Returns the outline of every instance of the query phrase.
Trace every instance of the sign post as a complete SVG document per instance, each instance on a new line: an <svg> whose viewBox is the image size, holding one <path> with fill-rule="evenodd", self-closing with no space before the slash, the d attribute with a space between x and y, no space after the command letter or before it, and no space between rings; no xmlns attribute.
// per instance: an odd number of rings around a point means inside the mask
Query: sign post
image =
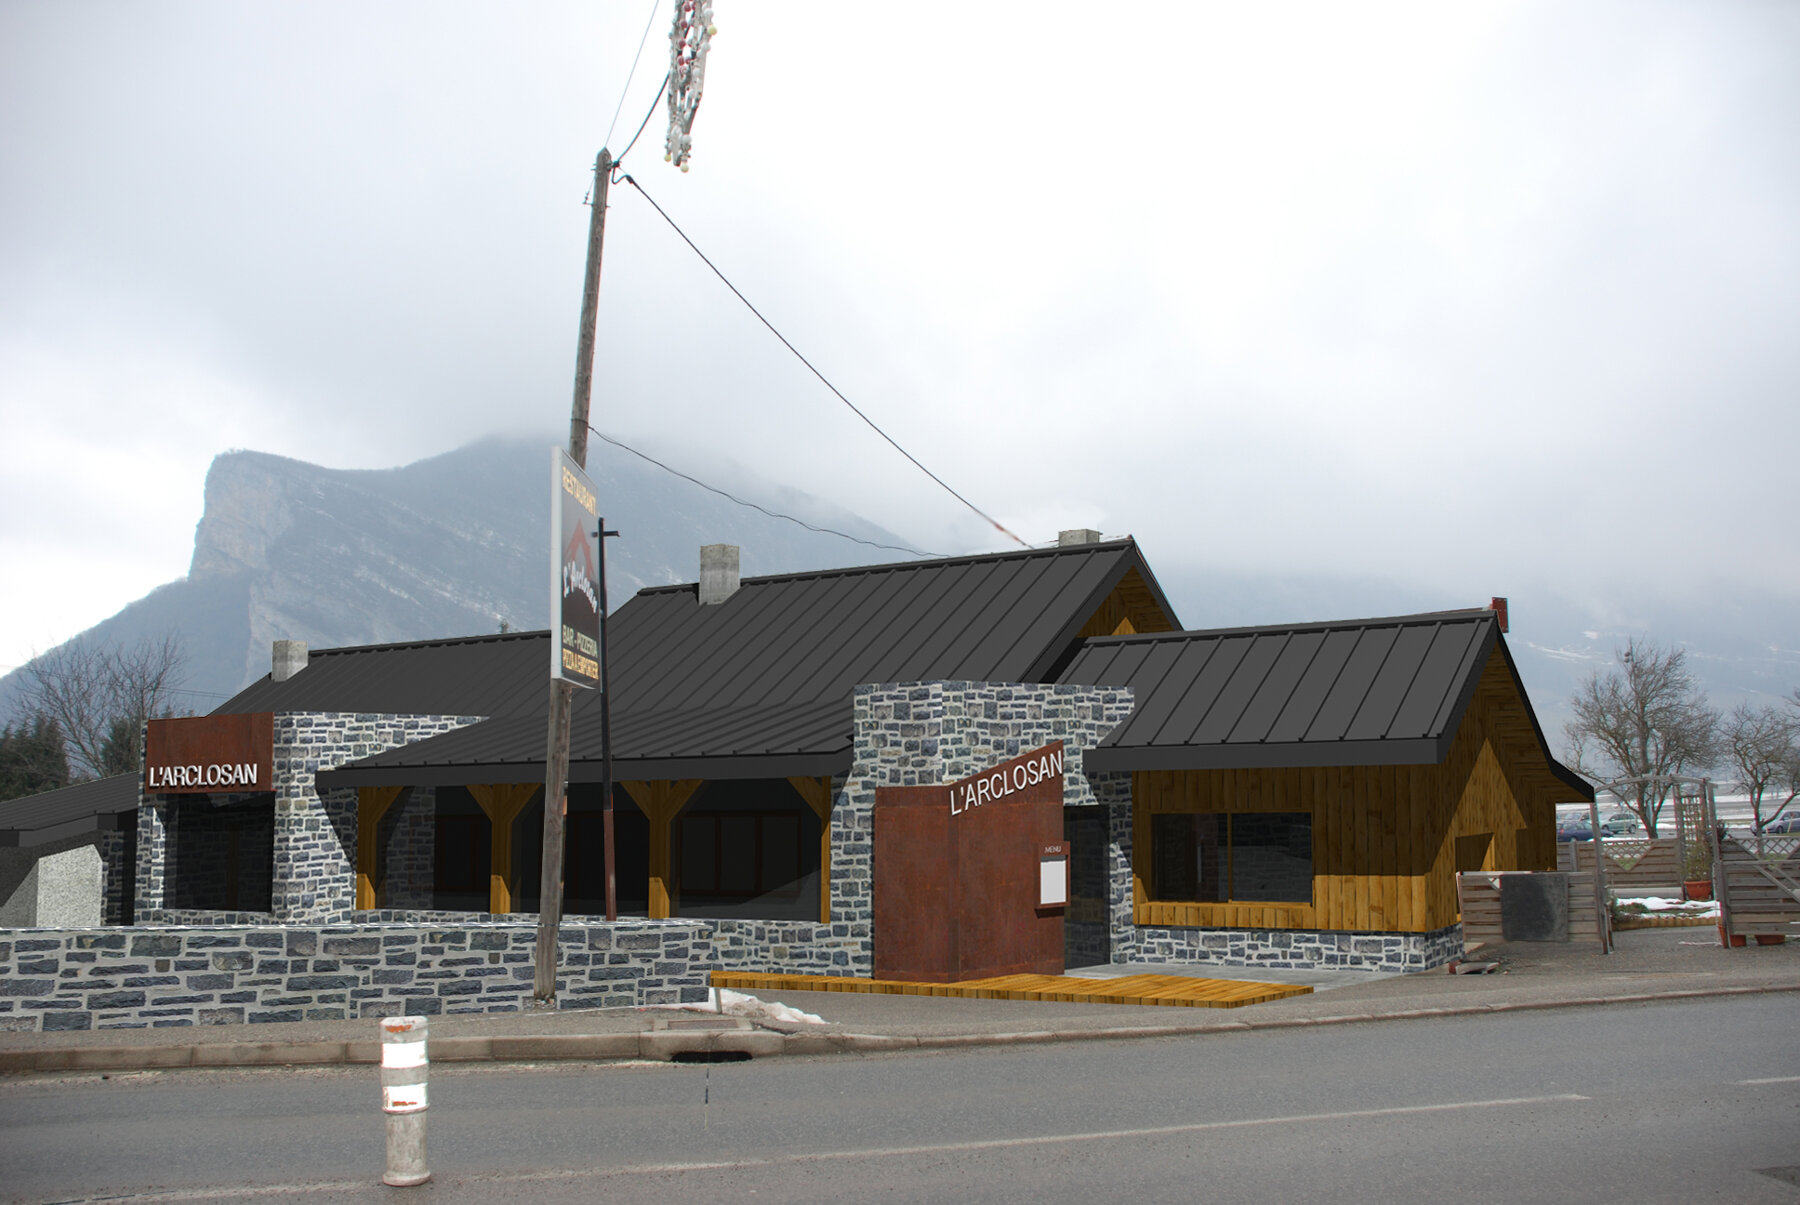
<svg viewBox="0 0 1800 1205"><path fill-rule="evenodd" d="M604 673L599 632L604 603L599 544L601 538L596 489L576 460L560 449L553 449L551 466L550 557L551 698L544 803L543 852L534 974L534 998L542 1003L554 999L557 967L557 942L562 906L567 776L573 687L600 687Z"/></svg>

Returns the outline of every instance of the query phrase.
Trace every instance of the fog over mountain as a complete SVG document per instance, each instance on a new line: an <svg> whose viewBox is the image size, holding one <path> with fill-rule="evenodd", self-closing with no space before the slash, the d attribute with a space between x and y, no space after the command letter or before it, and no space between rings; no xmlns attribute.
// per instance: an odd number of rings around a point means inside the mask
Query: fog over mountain
<svg viewBox="0 0 1800 1205"><path fill-rule="evenodd" d="M76 638L127 643L172 629L181 636L187 656L184 704L203 712L268 670L272 640L297 639L327 647L493 632L503 622L516 629L544 628L549 622L550 437L539 439L488 439L447 454L386 470L335 470L261 452L235 451L217 456L210 468L188 576L154 590ZM738 543L745 575L909 559L906 552L871 547L757 513L595 440L588 461L608 527L622 534L607 544L610 603L616 607L642 586L696 580L702 543ZM731 482L763 505L879 544L905 545L899 537L802 493L765 481ZM10 711L18 672L0 680L0 715Z"/></svg>
<svg viewBox="0 0 1800 1205"><path fill-rule="evenodd" d="M130 643L142 636L178 632L188 655L183 705L202 712L268 671L271 641L300 638L316 648L373 643L543 627L548 623L550 436L489 439L440 456L385 470L336 470L261 452L226 452L211 463L188 576L156 589L77 638ZM1560 750L1570 692L1632 635L1682 646L1714 704L1770 700L1800 686L1800 640L1791 606L1780 597L1722 593L1699 602L1644 601L1622 588L1592 596L1510 593L1512 627L1509 642L1548 738ZM609 527L623 534L608 544L610 602L615 608L641 587L697 579L700 544L738 543L745 576L912 559L907 552L867 546L756 512L596 440L587 463ZM1488 597L1452 597L1380 579L1302 572L1258 574L1210 569L1194 547L1166 548L1151 540L1143 549L1183 624L1194 629L1399 614L1485 605ZM922 547L844 510L738 466L713 465L706 478L742 497L877 544ZM0 680L0 717L12 714L17 672Z"/></svg>

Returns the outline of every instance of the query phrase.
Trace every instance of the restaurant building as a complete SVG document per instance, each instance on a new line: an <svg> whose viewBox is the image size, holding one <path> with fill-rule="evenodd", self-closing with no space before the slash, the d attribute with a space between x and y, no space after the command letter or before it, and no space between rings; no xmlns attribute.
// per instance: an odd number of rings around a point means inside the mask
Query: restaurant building
<svg viewBox="0 0 1800 1205"><path fill-rule="evenodd" d="M1276 628L1184 632L1135 542L1074 531L1048 549L739 580L734 551L712 546L701 583L642 590L609 618L618 923L605 923L599 696L576 694L567 803L562 1004L693 999L711 970L958 978L1016 965L1045 969L1129 960L1427 969L1461 950L1453 876L1458 869L1553 869L1555 803L1591 797L1591 788L1552 759L1491 609ZM529 943L540 876L548 632L325 650L278 643L272 672L207 717L152 730L133 828L132 922L180 932L178 956L193 953L192 933L282 934L314 952L304 977L341 977L330 993L282 985L258 990L263 1013L282 991L301 1009L508 1008L530 999ZM316 972L328 942L343 956Z"/></svg>

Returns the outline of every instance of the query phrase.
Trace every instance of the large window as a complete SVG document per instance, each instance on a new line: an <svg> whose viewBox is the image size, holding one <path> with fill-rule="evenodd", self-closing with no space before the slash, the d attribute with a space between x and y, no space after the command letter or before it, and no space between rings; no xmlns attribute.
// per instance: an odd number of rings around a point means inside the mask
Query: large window
<svg viewBox="0 0 1800 1205"><path fill-rule="evenodd" d="M732 918L818 920L820 821L787 780L721 780L705 783L678 817L672 834L678 883L677 915Z"/></svg>
<svg viewBox="0 0 1800 1205"><path fill-rule="evenodd" d="M1152 898L1165 901L1203 902L1311 902L1313 871L1311 817L1309 813L1166 813L1152 816Z"/></svg>

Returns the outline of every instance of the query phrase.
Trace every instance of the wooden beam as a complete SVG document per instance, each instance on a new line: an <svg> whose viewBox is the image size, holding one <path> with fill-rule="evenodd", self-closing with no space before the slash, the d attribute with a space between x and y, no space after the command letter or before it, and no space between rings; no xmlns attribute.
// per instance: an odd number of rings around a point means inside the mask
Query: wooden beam
<svg viewBox="0 0 1800 1205"><path fill-rule="evenodd" d="M355 907L360 910L372 910L378 906L375 884L379 859L378 836L379 825L389 807L409 788L396 786L380 786L358 788L357 867L355 893Z"/></svg>
<svg viewBox="0 0 1800 1205"><path fill-rule="evenodd" d="M671 825L677 814L702 784L703 779L675 780L625 781L621 785L649 822L649 850L648 915L652 918L668 918L679 901L674 889L671 861Z"/></svg>
<svg viewBox="0 0 1800 1205"><path fill-rule="evenodd" d="M491 829L490 856L490 914L503 914L512 912L516 895L512 871L512 842L514 821L540 787L537 783L516 784L473 784L466 788L490 821Z"/></svg>
<svg viewBox="0 0 1800 1205"><path fill-rule="evenodd" d="M820 820L819 868L820 874L819 923L828 924L831 919L831 893L830 876L831 854L831 816L834 800L831 777L825 776L820 778L790 777L788 781Z"/></svg>

